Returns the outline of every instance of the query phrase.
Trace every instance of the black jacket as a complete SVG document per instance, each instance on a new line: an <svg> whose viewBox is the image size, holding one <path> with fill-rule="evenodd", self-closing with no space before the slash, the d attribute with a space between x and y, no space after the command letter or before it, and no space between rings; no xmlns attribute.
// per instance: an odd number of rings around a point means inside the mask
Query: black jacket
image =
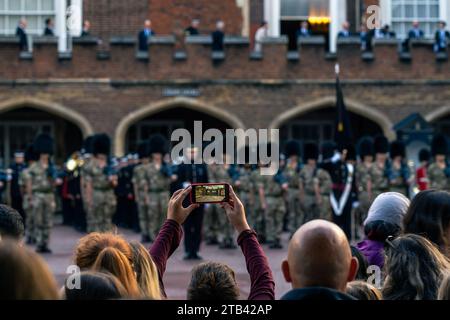
<svg viewBox="0 0 450 320"><path fill-rule="evenodd" d="M317 300L324 301L345 300L356 300L355 298L347 294L338 291L333 289L322 287L307 287L309 288L294 289L285 294L280 300Z"/></svg>
<svg viewBox="0 0 450 320"><path fill-rule="evenodd" d="M212 33L212 50L215 51L223 51L224 49L224 33L221 31L217 30Z"/></svg>
<svg viewBox="0 0 450 320"><path fill-rule="evenodd" d="M143 30L139 32L138 37L138 45L139 51L148 51L149 45L148 43L149 37L155 35L154 31L153 30L149 30L149 35L146 34L145 30Z"/></svg>
<svg viewBox="0 0 450 320"><path fill-rule="evenodd" d="M24 29L17 27L16 32L16 36L19 37L19 46L21 51L28 51L28 44L27 35Z"/></svg>

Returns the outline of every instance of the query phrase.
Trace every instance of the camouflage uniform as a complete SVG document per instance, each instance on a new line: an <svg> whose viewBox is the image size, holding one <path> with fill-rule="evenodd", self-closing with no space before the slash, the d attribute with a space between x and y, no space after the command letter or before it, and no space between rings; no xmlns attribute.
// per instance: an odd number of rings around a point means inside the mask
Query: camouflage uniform
<svg viewBox="0 0 450 320"><path fill-rule="evenodd" d="M24 192L23 201L23 208L26 214L26 219L25 223L26 229L26 234L31 243L35 242L36 238L35 217L34 219L33 208L31 204L26 190L27 186L30 181L29 168L25 168L19 175L19 185Z"/></svg>
<svg viewBox="0 0 450 320"><path fill-rule="evenodd" d="M364 163L359 163L356 167L355 178L357 183L358 193L358 198L359 206L355 209L355 213L354 215L356 219L355 224L361 226L366 217L372 201L368 192L367 187L368 183L370 180L370 170L372 165L368 166Z"/></svg>
<svg viewBox="0 0 450 320"><path fill-rule="evenodd" d="M204 224L205 236L208 244L218 244L219 228L219 220L218 215L220 214L217 209L215 205L211 204L207 204L205 209ZM209 182L214 184L215 180L216 172L218 169L218 164L212 164L207 166Z"/></svg>
<svg viewBox="0 0 450 320"><path fill-rule="evenodd" d="M233 229L229 222L225 213L217 204L210 204L209 209L207 216L207 220L209 220L209 229L211 233L210 236L218 236L219 242L223 245L232 245L233 241ZM233 182L230 176L229 171L230 168L224 165L215 165L211 168L213 168L208 174L211 183L226 183L231 185Z"/></svg>
<svg viewBox="0 0 450 320"><path fill-rule="evenodd" d="M32 200L31 204L28 204L32 210L32 214L35 226L35 230L36 242L38 247L47 247L48 245L50 234L53 223L53 217L55 209L54 182L54 178L49 173L49 168L44 168L40 162L34 162L28 169L25 174L24 179L26 181L31 181L32 187Z"/></svg>
<svg viewBox="0 0 450 320"><path fill-rule="evenodd" d="M396 168L392 165L391 164L390 170L389 189L391 192L395 192L400 193L406 196L407 198L409 195L409 188L408 181L411 175L409 168L406 164L402 164L400 168Z"/></svg>
<svg viewBox="0 0 450 320"><path fill-rule="evenodd" d="M267 205L265 215L266 231L267 241L274 243L279 243L281 239L281 235L283 230L283 218L286 210L285 206L285 202L283 198L283 192L282 185L277 181L275 176L267 175L261 175L258 183L258 187L263 188Z"/></svg>
<svg viewBox="0 0 450 320"><path fill-rule="evenodd" d="M428 168L427 172L429 183L429 188L432 189L443 190L450 191L450 178L446 174L446 168L440 168L436 163L432 163Z"/></svg>
<svg viewBox="0 0 450 320"><path fill-rule="evenodd" d="M253 208L254 216L253 222L254 224L254 228L257 232L259 236L262 240L266 240L266 220L265 213L261 207L261 201L256 201ZM259 168L257 168L251 172L250 177L251 182L254 188L255 196L255 200L259 198L259 192L258 188L262 179L262 174L261 176Z"/></svg>
<svg viewBox="0 0 450 320"><path fill-rule="evenodd" d="M379 195L382 193L389 191L389 180L387 175L386 174L386 169L383 167L382 169L377 163L373 163L369 171L369 176L371 181L372 187L372 201Z"/></svg>
<svg viewBox="0 0 450 320"><path fill-rule="evenodd" d="M114 189L111 184L109 173L104 171L108 168L100 168L94 159L84 168L84 179L86 183L90 182L92 185L92 207L87 210L87 229L88 233L93 232L107 232L112 230L111 222L116 208L117 199L114 193Z"/></svg>
<svg viewBox="0 0 450 320"><path fill-rule="evenodd" d="M136 189L138 193L138 201L137 202L138 208L140 229L143 237L150 237L150 240L155 240L149 236L153 234L155 228L152 224L153 220L152 221L149 200L149 182L147 178L148 171L150 170L150 164L140 164L134 168L132 182Z"/></svg>
<svg viewBox="0 0 450 320"><path fill-rule="evenodd" d="M288 192L288 197L287 202L288 206L289 220L290 226L289 231L293 232L301 225L304 218L304 214L301 209L300 200L300 194L299 187L300 175L298 165L294 168L288 165L287 165L283 171L286 178L287 178L289 187Z"/></svg>
<svg viewBox="0 0 450 320"><path fill-rule="evenodd" d="M164 164L158 169L154 163L150 163L147 172L147 178L149 189L149 200L150 222L153 229L149 236L154 240L160 229L166 218L169 199L169 194L171 179L171 175L169 166Z"/></svg>
<svg viewBox="0 0 450 320"><path fill-rule="evenodd" d="M302 221L297 221L300 223L297 228L302 224L315 219L323 219L331 221L332 217L329 198L331 191L332 183L330 175L324 170L320 168L316 168L309 166L304 166L300 172L299 176L300 180L300 185L302 186L303 192L301 203L302 209L305 214ZM316 198L316 186L318 186L322 200L322 204L318 205Z"/></svg>
<svg viewBox="0 0 450 320"><path fill-rule="evenodd" d="M250 226L255 229L256 227L256 219L254 207L255 205L255 189L254 182L252 176L253 171L249 168L242 166L238 169L238 173L240 185L237 189L239 198L240 198L243 204L245 209L248 222Z"/></svg>

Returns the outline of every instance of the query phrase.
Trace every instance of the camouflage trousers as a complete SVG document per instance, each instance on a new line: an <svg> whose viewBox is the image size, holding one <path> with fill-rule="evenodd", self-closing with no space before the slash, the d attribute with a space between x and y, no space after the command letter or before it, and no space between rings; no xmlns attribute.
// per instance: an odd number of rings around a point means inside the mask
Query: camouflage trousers
<svg viewBox="0 0 450 320"><path fill-rule="evenodd" d="M252 200L250 195L250 191L242 191L239 193L239 197L244 206L246 214L247 221L250 227L254 229L256 229L257 221L257 217L255 213L254 204Z"/></svg>
<svg viewBox="0 0 450 320"><path fill-rule="evenodd" d="M205 238L208 239L216 239L216 241L219 237L219 232L220 226L219 219L218 215L220 214L219 209L215 204L209 204L205 210L204 221Z"/></svg>
<svg viewBox="0 0 450 320"><path fill-rule="evenodd" d="M26 214L26 219L25 223L26 227L26 230L25 230L27 238L34 240L36 239L36 233L35 218L34 216L32 204L28 201L28 197L26 195L23 199L23 208Z"/></svg>
<svg viewBox="0 0 450 320"><path fill-rule="evenodd" d="M286 210L285 206L285 202L282 196L277 197L273 196L267 196L266 199L267 206L266 211L266 233L267 241L270 242L280 241L283 230L283 220Z"/></svg>
<svg viewBox="0 0 450 320"><path fill-rule="evenodd" d="M150 223L152 227L151 233L148 235L154 240L158 234L159 230L166 219L169 199L169 191L161 191L159 192L149 192L149 217Z"/></svg>
<svg viewBox="0 0 450 320"><path fill-rule="evenodd" d="M317 203L316 196L309 194L305 194L302 201L301 206L304 213L305 213L302 225L312 220L319 219L327 220L332 222L332 215L330 201L329 197L322 195L322 202L320 206Z"/></svg>
<svg viewBox="0 0 450 320"><path fill-rule="evenodd" d="M141 195L139 200L137 203L138 210L139 224L141 231L142 236L149 237L153 234L154 228L152 224L152 222L149 203L144 199L142 195ZM154 240L154 238L151 239Z"/></svg>
<svg viewBox="0 0 450 320"><path fill-rule="evenodd" d="M37 192L33 193L32 208L33 208L32 213L34 219L35 229L36 243L38 247L43 246L47 246L49 241L51 229L53 225L53 219L55 208L55 198L53 193L44 193Z"/></svg>
<svg viewBox="0 0 450 320"><path fill-rule="evenodd" d="M288 191L288 201L289 223L289 231L291 232L295 232L302 224L304 219L304 215L303 211L301 207L299 195L299 189L290 188Z"/></svg>
<svg viewBox="0 0 450 320"><path fill-rule="evenodd" d="M112 230L112 218L115 212L117 200L113 190L94 190L92 197L92 207L87 210L87 229L88 233L93 232L108 232Z"/></svg>

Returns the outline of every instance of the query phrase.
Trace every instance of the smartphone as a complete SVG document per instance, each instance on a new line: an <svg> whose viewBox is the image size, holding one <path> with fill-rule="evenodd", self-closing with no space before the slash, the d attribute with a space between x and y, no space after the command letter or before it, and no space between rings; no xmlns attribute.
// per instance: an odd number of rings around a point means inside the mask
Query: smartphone
<svg viewBox="0 0 450 320"><path fill-rule="evenodd" d="M191 203L203 204L210 203L220 203L229 202L229 184L225 183L206 183L202 184L201 183L197 184L192 184L192 188L190 196L191 200Z"/></svg>

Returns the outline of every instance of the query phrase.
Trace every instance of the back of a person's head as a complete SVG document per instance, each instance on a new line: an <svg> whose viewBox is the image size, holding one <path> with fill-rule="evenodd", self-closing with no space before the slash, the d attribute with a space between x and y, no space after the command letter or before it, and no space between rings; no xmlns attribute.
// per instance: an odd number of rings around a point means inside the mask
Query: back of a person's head
<svg viewBox="0 0 450 320"><path fill-rule="evenodd" d="M368 263L367 259L361 251L357 248L353 246L351 246L351 250L352 256L356 258L358 261L358 271L356 275L355 280L359 280L363 281L367 280L368 274L367 275L368 269Z"/></svg>
<svg viewBox="0 0 450 320"><path fill-rule="evenodd" d="M450 246L450 193L445 191L428 190L421 192L415 196L407 213L404 219L404 229L405 233L410 233L419 234L425 237L438 246L445 255Z"/></svg>
<svg viewBox="0 0 450 320"><path fill-rule="evenodd" d="M59 298L56 282L49 268L45 262L40 256L26 248L20 246L14 241L6 239L0 242L0 300L54 300Z"/></svg>
<svg viewBox="0 0 450 320"><path fill-rule="evenodd" d="M66 282L65 291L65 300L111 300L127 298L127 293L124 287L116 277L106 272L84 272L80 274L79 283L79 287L74 286L72 289Z"/></svg>
<svg viewBox="0 0 450 320"><path fill-rule="evenodd" d="M138 285L131 261L118 249L113 247L107 247L102 250L99 254L92 268L93 271L104 272L108 272L115 276L119 280L126 290L129 297L135 298L140 297L140 293Z"/></svg>
<svg viewBox="0 0 450 320"><path fill-rule="evenodd" d="M438 300L443 300L450 301L450 271L448 272L447 272L442 281L440 287L438 294Z"/></svg>
<svg viewBox="0 0 450 320"><path fill-rule="evenodd" d="M437 247L424 237L413 234L407 234L388 242L386 249L386 260L385 269L386 277L383 289L383 297L387 300L436 300L437 294L440 283L444 275L450 269L450 261L439 251Z"/></svg>
<svg viewBox="0 0 450 320"><path fill-rule="evenodd" d="M369 209L368 215L364 223L364 231L367 237L371 240L384 242L389 236L396 236L400 234L402 229L402 221L410 205L410 200L400 193L392 192L386 192L388 193L383 193L376 198Z"/></svg>
<svg viewBox="0 0 450 320"><path fill-rule="evenodd" d="M157 269L155 264L149 253L145 247L141 243L135 242L130 243L133 253L133 263L134 271L136 272L137 280L139 286L143 297L156 300L161 299L161 292L159 284L159 278Z"/></svg>
<svg viewBox="0 0 450 320"><path fill-rule="evenodd" d="M19 241L23 239L24 233L24 226L23 219L19 213L14 209L8 206L4 205L0 205L0 240L3 238L10 238L14 240Z"/></svg>
<svg viewBox="0 0 450 320"><path fill-rule="evenodd" d="M77 246L75 250L75 255L74 260L76 265L82 270L87 270L91 268L94 264L98 256L103 249L110 247L118 249L119 251L127 257L129 261L132 261L132 250L128 242L123 238L121 236L110 233L99 233L95 232L87 235L80 239Z"/></svg>
<svg viewBox="0 0 450 320"><path fill-rule="evenodd" d="M347 284L347 294L357 299L358 300L382 300L382 296L381 292L377 288L370 284L364 281L352 281Z"/></svg>
<svg viewBox="0 0 450 320"><path fill-rule="evenodd" d="M289 282L291 282L294 289L310 287L323 287L340 291L345 292L347 282L353 280L357 272L358 264L357 259L352 257L349 242L344 232L336 225L330 222L323 220L314 220L305 224L297 230L290 241L287 260L283 262L282 268L285 279Z"/></svg>
<svg viewBox="0 0 450 320"><path fill-rule="evenodd" d="M221 263L213 262L205 262L193 268L191 280L188 288L187 295L188 300L211 300L215 301L226 300L238 300L239 296L239 289L236 282L234 271L229 267Z"/></svg>

